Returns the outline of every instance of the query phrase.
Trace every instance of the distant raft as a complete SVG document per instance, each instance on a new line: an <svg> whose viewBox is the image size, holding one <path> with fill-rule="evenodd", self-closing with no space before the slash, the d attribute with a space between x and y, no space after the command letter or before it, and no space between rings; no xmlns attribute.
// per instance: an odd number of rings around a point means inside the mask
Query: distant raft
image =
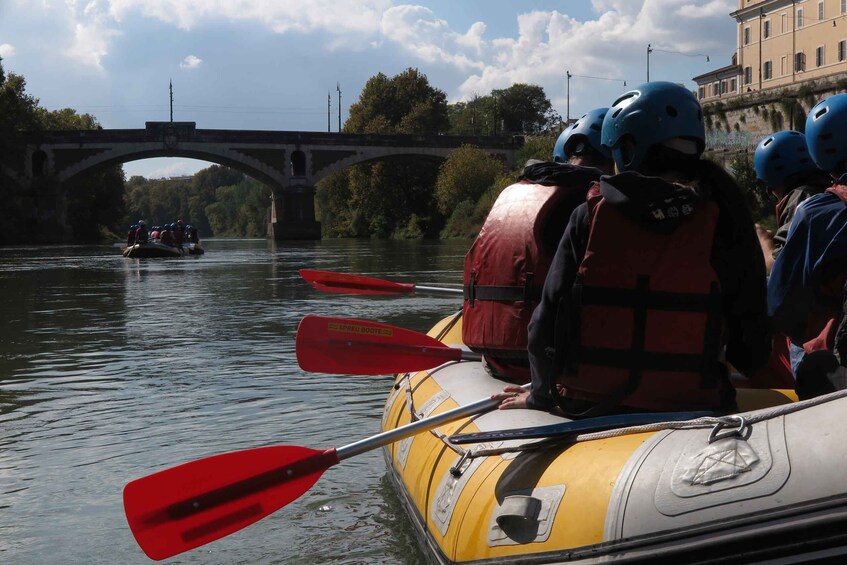
<svg viewBox="0 0 847 565"><path fill-rule="evenodd" d="M159 242L150 242L142 244L136 244L123 248L122 255L128 258L156 258L179 257L186 255L202 255L205 251L199 244L189 243L182 246L172 246L163 244Z"/></svg>
<svg viewBox="0 0 847 565"><path fill-rule="evenodd" d="M610 418L578 419L578 425L553 414L531 410L496 410L410 437L383 448L391 478L428 554L439 564L472 563L484 564L544 563L757 561L785 557L799 559L847 553L847 442L841 434L847 425L847 395L841 392L798 403L793 391L738 389L739 415L707 416L685 421L663 421L643 426L646 414L616 415L613 430L604 425ZM501 391L505 383L491 377L479 362L450 362L432 370L398 375L384 409L382 428L387 431ZM443 320L429 334L449 345L461 345L461 319ZM547 438L531 434L534 428L553 425ZM480 434L463 438L456 434Z"/></svg>

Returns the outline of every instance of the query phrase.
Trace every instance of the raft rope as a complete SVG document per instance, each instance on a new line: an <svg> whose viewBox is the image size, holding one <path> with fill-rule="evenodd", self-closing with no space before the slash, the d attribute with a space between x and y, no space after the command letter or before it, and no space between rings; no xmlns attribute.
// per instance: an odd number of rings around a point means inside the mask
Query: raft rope
<svg viewBox="0 0 847 565"><path fill-rule="evenodd" d="M704 417L686 421L670 421L619 428L592 433L578 434L564 438L554 438L514 446L496 447L481 447L465 450L461 448L453 449L462 456L461 462L473 458L542 449L557 445L613 438L632 434L683 429L713 428L709 438L709 443L735 435L743 436L746 429L753 424L790 414L798 411L846 397L847 390L842 390L810 399L758 410L752 413L736 414L717 417ZM446 435L441 433L442 441L452 448L459 446L451 446Z"/></svg>

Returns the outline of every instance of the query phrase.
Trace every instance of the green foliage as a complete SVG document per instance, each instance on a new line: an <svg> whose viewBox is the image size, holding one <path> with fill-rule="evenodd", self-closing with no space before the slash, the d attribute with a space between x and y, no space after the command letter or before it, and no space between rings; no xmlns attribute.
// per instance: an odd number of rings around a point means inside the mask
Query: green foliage
<svg viewBox="0 0 847 565"><path fill-rule="evenodd" d="M379 73L367 81L358 101L351 105L349 117L343 128L346 133L378 133L437 134L446 131L449 124L447 113L446 93L429 85L428 79L416 69L408 68L403 72L391 78Z"/></svg>
<svg viewBox="0 0 847 565"><path fill-rule="evenodd" d="M773 206L769 198L759 186L753 164L750 158L746 153L735 157L731 162L729 167L735 178L755 218L756 217L761 217L773 212Z"/></svg>
<svg viewBox="0 0 847 565"><path fill-rule="evenodd" d="M197 172L192 179L151 179L135 176L127 180L124 198L127 214L123 220L124 227L145 218L149 226L175 222L178 218L198 228L201 235L264 237L267 229L269 205L269 188L254 180L246 178L242 173L222 166L215 165Z"/></svg>
<svg viewBox="0 0 847 565"><path fill-rule="evenodd" d="M245 178L235 185L219 187L216 191L215 202L206 207L205 212L213 232L217 236L229 236L264 237L267 231L268 215L268 188L253 179Z"/></svg>
<svg viewBox="0 0 847 565"><path fill-rule="evenodd" d="M506 89L492 91L496 104L496 114L501 120L504 134L538 134L548 130L561 122L561 117L554 110L542 87L528 84L519 83L513 85Z"/></svg>
<svg viewBox="0 0 847 565"><path fill-rule="evenodd" d="M435 190L435 198L438 209L444 216L449 215L460 202L468 200L475 201L490 187L498 175L503 169L502 162L474 146L464 145L452 153L440 168Z"/></svg>
<svg viewBox="0 0 847 565"><path fill-rule="evenodd" d="M467 102L460 102L449 106L448 111L450 122L450 133L456 135L492 135L537 134L548 131L561 123L561 118L556 111L540 86L524 84L516 84L506 89L496 90L486 96L475 95L473 99Z"/></svg>
<svg viewBox="0 0 847 565"><path fill-rule="evenodd" d="M516 162L521 164L531 159L546 161L552 160L553 149L558 136L552 136L546 135L544 136L527 136L524 140L524 144L516 153Z"/></svg>

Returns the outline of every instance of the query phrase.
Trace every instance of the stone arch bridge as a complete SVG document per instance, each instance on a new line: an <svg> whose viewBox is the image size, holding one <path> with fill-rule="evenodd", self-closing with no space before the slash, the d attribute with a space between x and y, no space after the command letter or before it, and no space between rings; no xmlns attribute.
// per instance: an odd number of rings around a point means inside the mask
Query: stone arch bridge
<svg viewBox="0 0 847 565"><path fill-rule="evenodd" d="M194 122L147 122L145 129L128 129L46 132L31 136L25 154L16 162L3 164L3 175L25 190L40 184L42 178L51 178L57 204L51 214L63 225L61 184L76 175L95 168L155 157L181 157L205 160L236 169L267 185L273 193L268 236L274 239L320 239L320 226L315 217L314 198L316 182L353 164L401 156L413 156L426 159L443 159L463 144L472 144L502 159L511 167L515 165L515 151L523 144L520 138L395 135L368 135L309 132L196 129Z"/></svg>

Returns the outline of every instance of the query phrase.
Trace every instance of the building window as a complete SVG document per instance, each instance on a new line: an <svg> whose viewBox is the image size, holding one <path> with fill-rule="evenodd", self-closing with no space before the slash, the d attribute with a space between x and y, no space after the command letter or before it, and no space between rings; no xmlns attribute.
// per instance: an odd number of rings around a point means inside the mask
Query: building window
<svg viewBox="0 0 847 565"><path fill-rule="evenodd" d="M821 22L825 19L825 14L824 3L822 0L818 2L818 21Z"/></svg>
<svg viewBox="0 0 847 565"><path fill-rule="evenodd" d="M764 80L768 80L772 78L772 62L770 61L765 61L763 67L763 78Z"/></svg>
<svg viewBox="0 0 847 565"><path fill-rule="evenodd" d="M843 62L847 56L847 41L842 40L838 42L838 61ZM847 0L843 1L847 2Z"/></svg>
<svg viewBox="0 0 847 565"><path fill-rule="evenodd" d="M795 54L794 69L795 72L801 72L805 70L805 55L802 51Z"/></svg>
<svg viewBox="0 0 847 565"><path fill-rule="evenodd" d="M797 9L797 14L796 16L797 20L796 27L798 28L802 28L804 24L803 9Z"/></svg>
<svg viewBox="0 0 847 565"><path fill-rule="evenodd" d="M786 68L787 60L786 56L782 56L780 61L781 65L780 70L781 76L785 76L786 74Z"/></svg>
<svg viewBox="0 0 847 565"><path fill-rule="evenodd" d="M699 89L699 98L702 99L705 97L705 88L704 86L700 86Z"/></svg>
<svg viewBox="0 0 847 565"><path fill-rule="evenodd" d="M786 33L788 31L787 26L787 14L783 13L782 15L781 13L781 31L782 33ZM843 1L847 2L847 0Z"/></svg>
<svg viewBox="0 0 847 565"><path fill-rule="evenodd" d="M816 48L816 67L820 67L824 65L825 61L824 60L824 46L820 46Z"/></svg>
<svg viewBox="0 0 847 565"><path fill-rule="evenodd" d="M769 38L771 34L770 31L770 20L765 20L763 24L763 38Z"/></svg>
<svg viewBox="0 0 847 565"><path fill-rule="evenodd" d="M743 44L745 45L749 45L751 40L751 29L749 26L744 28L743 33Z"/></svg>
<svg viewBox="0 0 847 565"><path fill-rule="evenodd" d="M730 92L736 92L737 90L737 80L734 78L730 80Z"/></svg>
<svg viewBox="0 0 847 565"><path fill-rule="evenodd" d="M744 68L744 84L747 85L751 83L752 81L752 67L748 67L750 66Z"/></svg>
<svg viewBox="0 0 847 565"><path fill-rule="evenodd" d="M840 11L842 15L847 13L847 0L841 0L840 3Z"/></svg>

